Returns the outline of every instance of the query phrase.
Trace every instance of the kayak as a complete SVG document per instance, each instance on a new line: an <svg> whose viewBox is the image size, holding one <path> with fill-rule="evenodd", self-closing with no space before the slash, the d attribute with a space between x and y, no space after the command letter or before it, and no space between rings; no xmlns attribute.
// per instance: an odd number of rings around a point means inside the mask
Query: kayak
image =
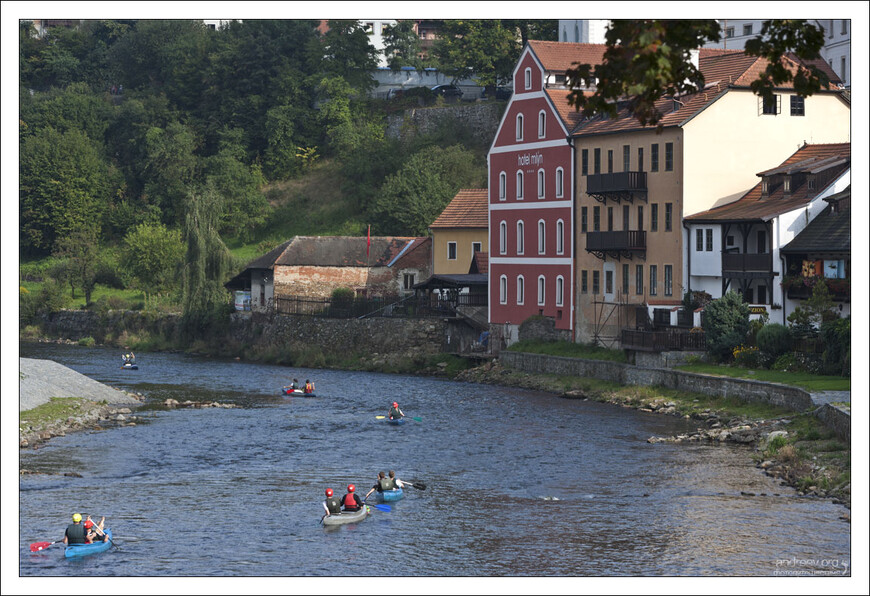
<svg viewBox="0 0 870 596"><path fill-rule="evenodd" d="M122 369L137 370L138 370L138 365L129 363L126 363L121 366Z"/></svg>
<svg viewBox="0 0 870 596"><path fill-rule="evenodd" d="M360 510L353 512L342 511L341 513L331 515L323 518L322 522L324 526L333 526L359 522L364 520L370 512L368 506L363 506Z"/></svg>
<svg viewBox="0 0 870 596"><path fill-rule="evenodd" d="M110 549L112 545L112 534L111 530L107 528L105 531L110 540L103 542L102 541L89 544L81 544L67 545L65 548L65 557L68 558L89 555L104 552Z"/></svg>
<svg viewBox="0 0 870 596"><path fill-rule="evenodd" d="M287 387L282 388L282 393L286 395L296 396L311 397L316 397L316 394L314 392L308 393L304 392L304 390L298 389L290 389Z"/></svg>
<svg viewBox="0 0 870 596"><path fill-rule="evenodd" d="M399 488L393 490L383 491L376 491L378 502L392 502L400 500L403 498L403 489Z"/></svg>
<svg viewBox="0 0 870 596"><path fill-rule="evenodd" d="M394 425L401 425L405 423L404 418L392 419L386 418L387 423Z"/></svg>

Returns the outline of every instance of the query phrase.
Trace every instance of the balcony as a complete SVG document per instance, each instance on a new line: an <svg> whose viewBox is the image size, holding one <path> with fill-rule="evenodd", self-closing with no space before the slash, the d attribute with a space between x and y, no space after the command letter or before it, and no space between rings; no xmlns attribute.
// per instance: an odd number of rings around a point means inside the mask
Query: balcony
<svg viewBox="0 0 870 596"><path fill-rule="evenodd" d="M635 198L647 201L647 179L646 172L615 172L604 174L594 174L586 176L586 194L603 203L609 199L618 202L625 200L632 203Z"/></svg>
<svg viewBox="0 0 870 596"><path fill-rule="evenodd" d="M618 258L622 257L633 258L634 255L645 256L646 250L646 232L639 230L629 231L591 232L586 233L586 251L602 259L608 255Z"/></svg>
<svg viewBox="0 0 870 596"><path fill-rule="evenodd" d="M772 264L772 253L766 253L752 254L748 253L723 253L722 258L722 267L723 277L736 278L745 278L770 277L774 275Z"/></svg>

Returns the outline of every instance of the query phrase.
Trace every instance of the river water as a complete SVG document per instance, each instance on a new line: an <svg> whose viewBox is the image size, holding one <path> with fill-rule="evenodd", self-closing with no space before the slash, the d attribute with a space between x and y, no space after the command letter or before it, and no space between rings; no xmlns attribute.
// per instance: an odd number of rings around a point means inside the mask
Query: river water
<svg viewBox="0 0 870 596"><path fill-rule="evenodd" d="M597 403L562 399L547 393L406 376L272 366L164 353L138 354L139 371L120 370L119 351L98 347L21 343L20 356L52 359L101 382L143 394L149 399L136 426L74 433L52 439L41 449L20 451L21 466L46 473L20 477L20 576L643 576L776 575L787 572L824 572L850 561L850 525L838 518L846 509L827 501L802 497L754 468L748 447L646 443L651 435L672 435L687 429L686 421ZM360 524L328 528L320 526L324 488L343 494L348 482L367 492L379 470L392 469L403 479L425 483L426 490L412 489L388 513L376 510ZM29 552L30 542L59 540L73 511L106 517L118 548L79 560L66 560L57 545L36 555ZM293 377L315 381L317 398L280 397L279 388ZM164 409L165 399L232 402L241 408ZM397 427L378 421L395 398L407 416L421 418Z"/></svg>

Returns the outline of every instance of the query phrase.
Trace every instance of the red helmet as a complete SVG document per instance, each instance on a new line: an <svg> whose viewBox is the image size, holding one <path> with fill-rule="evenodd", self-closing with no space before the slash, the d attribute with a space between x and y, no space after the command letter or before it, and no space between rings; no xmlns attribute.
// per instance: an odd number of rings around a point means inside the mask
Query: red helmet
<svg viewBox="0 0 870 596"><path fill-rule="evenodd" d="M394 407L398 407L398 403L397 402L393 402L392 405Z"/></svg>
<svg viewBox="0 0 870 596"><path fill-rule="evenodd" d="M353 484L349 484L347 488L347 489L349 493L353 493L355 491L355 487Z"/></svg>
<svg viewBox="0 0 870 596"><path fill-rule="evenodd" d="M327 488L325 492L326 496L328 497L332 497L333 495L333 491L331 488Z"/></svg>
<svg viewBox="0 0 870 596"><path fill-rule="evenodd" d="M84 527L87 529L88 529L92 528L94 524L93 521L89 520L88 520L84 523Z"/></svg>

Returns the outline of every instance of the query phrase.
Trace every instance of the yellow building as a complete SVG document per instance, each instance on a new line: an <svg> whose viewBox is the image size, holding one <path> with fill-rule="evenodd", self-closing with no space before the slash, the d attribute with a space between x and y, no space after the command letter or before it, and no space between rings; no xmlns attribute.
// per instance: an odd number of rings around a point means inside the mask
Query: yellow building
<svg viewBox="0 0 870 596"><path fill-rule="evenodd" d="M432 275L468 274L475 253L488 253L488 191L484 189L461 189L429 228L432 239Z"/></svg>

